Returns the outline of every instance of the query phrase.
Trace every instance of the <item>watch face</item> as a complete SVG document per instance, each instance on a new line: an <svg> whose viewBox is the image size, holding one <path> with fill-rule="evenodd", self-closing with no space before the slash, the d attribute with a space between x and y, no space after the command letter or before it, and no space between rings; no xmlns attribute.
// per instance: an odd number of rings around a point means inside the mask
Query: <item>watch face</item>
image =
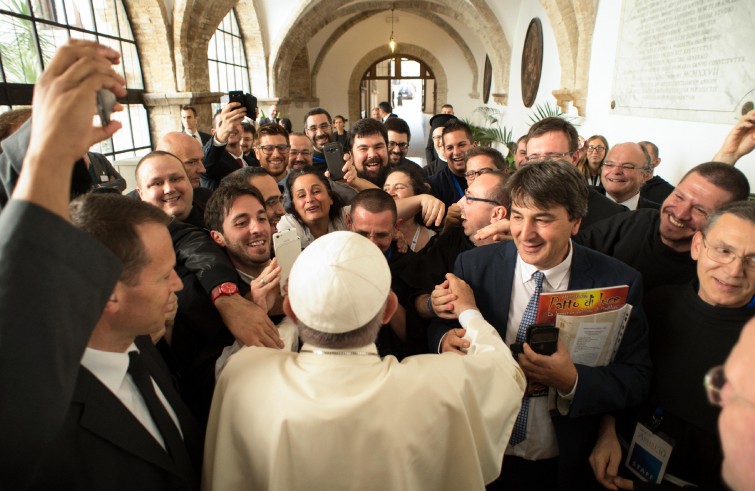
<svg viewBox="0 0 755 491"><path fill-rule="evenodd" d="M239 291L238 290L237 286L233 283L224 283L220 285L220 291L224 294L234 294Z"/></svg>

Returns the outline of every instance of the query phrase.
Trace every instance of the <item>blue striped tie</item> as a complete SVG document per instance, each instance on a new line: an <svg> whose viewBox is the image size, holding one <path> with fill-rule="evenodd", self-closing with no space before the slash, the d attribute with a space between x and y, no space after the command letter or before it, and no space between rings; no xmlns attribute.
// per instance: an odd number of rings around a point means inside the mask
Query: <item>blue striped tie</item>
<svg viewBox="0 0 755 491"><path fill-rule="evenodd" d="M542 287L544 276L543 272L537 271L532 275L535 281L535 290L526 307L520 323L516 338L516 342L521 343L525 341L526 332L528 327L536 322L536 316L539 297L542 291ZM526 439L526 434L529 403L529 397L525 394L522 401L522 406L515 422L514 428L509 442L510 446L514 446Z"/></svg>

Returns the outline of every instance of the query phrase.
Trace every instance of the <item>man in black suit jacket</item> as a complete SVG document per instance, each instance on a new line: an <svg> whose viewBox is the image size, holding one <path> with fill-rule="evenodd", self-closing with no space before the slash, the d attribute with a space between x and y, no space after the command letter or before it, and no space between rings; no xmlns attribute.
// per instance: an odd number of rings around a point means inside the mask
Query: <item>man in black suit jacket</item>
<svg viewBox="0 0 755 491"><path fill-rule="evenodd" d="M175 257L167 228L168 218L163 212L149 204L114 195L87 194L71 204L72 222L101 242L121 260L123 271L98 320L82 358L73 398L62 428L45 451L31 489L123 489L158 490L175 488L198 489L202 450L202 437L193 419L172 385L170 376L152 342L162 336L175 313L175 292L183 287L173 268ZM169 416L163 425L132 376L129 360L135 350L145 366L163 409ZM170 433L180 431L180 438L171 440Z"/></svg>
<svg viewBox="0 0 755 491"><path fill-rule="evenodd" d="M184 129L184 133L191 137L203 146L210 140L211 136L210 134L202 132L198 130L198 122L195 108L190 105L185 105L181 107L181 117L182 125Z"/></svg>
<svg viewBox="0 0 755 491"><path fill-rule="evenodd" d="M641 305L642 291L641 276L621 262L571 243L570 237L575 234L586 211L588 191L584 178L576 168L566 163L547 160L537 164L525 166L511 177L508 184L511 200L511 229L513 241L481 247L462 253L457 259L454 273L473 287L480 312L493 324L508 344L515 342L526 305L535 290L535 271L544 274L543 292L629 285L628 301L634 308L614 360L605 367L592 367L574 363L563 343L559 342L557 351L550 356L536 354L527 344L518 359L529 381L552 388L555 393L555 407L549 406L547 397L529 397L529 413L525 421L526 435L523 441L509 444L500 478L487 489L587 489L593 479L587 465L587 457L595 440L601 415L638 404L646 397L649 387L650 366L647 341L647 324ZM462 329L449 329L452 325L436 322L431 327L433 340L442 352L449 351L461 353L469 346Z"/></svg>
<svg viewBox="0 0 755 491"><path fill-rule="evenodd" d="M215 114L214 120L213 137L204 144L204 164L206 171L201 178L201 186L212 190L216 189L223 177L240 168L245 166L243 159L243 153L240 144L243 133L241 123L246 114L246 109L237 102L230 102Z"/></svg>

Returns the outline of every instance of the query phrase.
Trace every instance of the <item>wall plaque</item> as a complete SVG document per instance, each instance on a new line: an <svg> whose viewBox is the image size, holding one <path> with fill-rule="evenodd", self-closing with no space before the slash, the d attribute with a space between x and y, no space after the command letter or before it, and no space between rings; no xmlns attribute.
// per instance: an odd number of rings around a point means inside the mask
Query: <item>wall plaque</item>
<svg viewBox="0 0 755 491"><path fill-rule="evenodd" d="M521 81L523 102L526 107L531 107L536 99L541 76L543 56L543 34L541 22L538 18L533 18L530 23L526 34L523 49L521 65Z"/></svg>

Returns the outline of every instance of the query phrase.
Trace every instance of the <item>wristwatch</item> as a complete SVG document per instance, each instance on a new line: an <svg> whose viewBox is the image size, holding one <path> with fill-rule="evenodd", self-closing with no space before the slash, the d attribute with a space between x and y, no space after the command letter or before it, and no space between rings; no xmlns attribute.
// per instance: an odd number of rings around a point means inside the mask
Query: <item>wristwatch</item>
<svg viewBox="0 0 755 491"><path fill-rule="evenodd" d="M239 290L236 284L232 282L225 282L218 285L217 289L211 296L211 301L214 303L221 296L231 296L237 294L239 294Z"/></svg>

